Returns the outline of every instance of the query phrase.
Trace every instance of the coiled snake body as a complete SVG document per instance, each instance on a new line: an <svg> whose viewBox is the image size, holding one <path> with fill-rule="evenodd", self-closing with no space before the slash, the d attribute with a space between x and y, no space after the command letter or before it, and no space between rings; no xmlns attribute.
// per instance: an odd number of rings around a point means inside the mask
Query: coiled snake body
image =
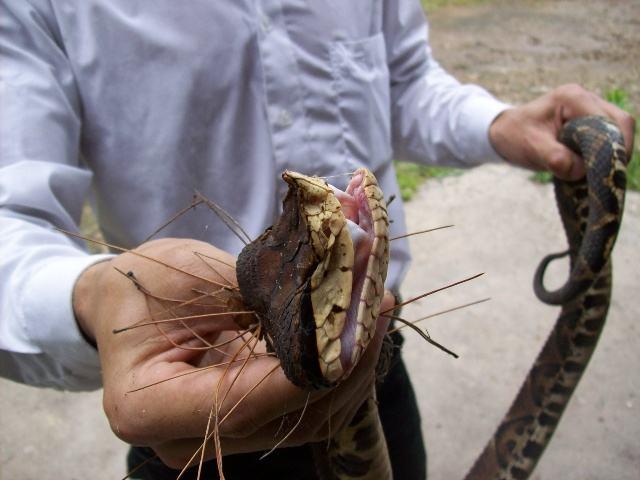
<svg viewBox="0 0 640 480"><path fill-rule="evenodd" d="M338 192L319 178L288 172L283 175L290 187L280 220L242 252L237 263L238 281L245 302L260 315L267 330L267 342L278 356L289 379L298 386L320 388L334 385L347 376L359 359L373 334L381 300L388 261L389 246L387 213L382 194L372 174L364 169L356 171L346 192ZM591 356L606 318L611 291L611 253L622 216L626 178L626 155L621 134L610 121L597 117L586 117L570 122L562 129L561 140L586 160L587 178L577 182L555 181L556 197L569 245L569 252L549 256L543 260L534 278L534 290L542 301L563 306L556 324L507 414L468 475L467 479L523 479L528 477L550 439L569 399ZM391 479L391 468L374 398L363 405L350 425L335 435L318 469L323 477L335 479ZM570 256L571 273L566 284L557 291L549 292L542 285L544 271L550 260L566 254Z"/></svg>

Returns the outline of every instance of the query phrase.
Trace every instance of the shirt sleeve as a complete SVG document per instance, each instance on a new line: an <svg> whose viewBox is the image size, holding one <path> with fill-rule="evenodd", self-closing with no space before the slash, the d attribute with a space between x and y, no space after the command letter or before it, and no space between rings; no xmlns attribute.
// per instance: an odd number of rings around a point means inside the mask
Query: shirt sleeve
<svg viewBox="0 0 640 480"><path fill-rule="evenodd" d="M80 105L71 69L55 25L53 12L37 10L26 0L4 1L0 19L0 224L0 375L14 380L34 385L76 390L98 388L101 382L97 351L84 340L74 317L71 296L76 279L85 268L106 257L89 255L80 243L69 238L53 227L77 232L83 202L90 188L92 175L79 161Z"/></svg>
<svg viewBox="0 0 640 480"><path fill-rule="evenodd" d="M485 162L502 161L490 143L488 133L491 122L510 106L497 100L484 89L476 85L463 85L445 71L433 57L428 41L428 26L420 3L416 0L393 0L386 3L384 21L387 55L390 74L392 138L395 158L416 162L461 167L469 167Z"/></svg>

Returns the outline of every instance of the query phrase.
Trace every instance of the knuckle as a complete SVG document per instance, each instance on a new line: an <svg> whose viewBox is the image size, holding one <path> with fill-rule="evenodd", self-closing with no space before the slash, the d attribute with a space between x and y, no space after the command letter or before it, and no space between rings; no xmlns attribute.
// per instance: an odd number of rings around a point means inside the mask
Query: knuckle
<svg viewBox="0 0 640 480"><path fill-rule="evenodd" d="M143 253L163 251L166 250L171 251L172 247L175 243L175 239L167 237L168 238L162 238L149 240L138 246L135 250Z"/></svg>
<svg viewBox="0 0 640 480"><path fill-rule="evenodd" d="M144 416L139 415L131 402L119 400L115 395L104 395L103 402L103 407L113 433L120 439L126 443L140 445L148 445L153 439L149 422Z"/></svg>
<svg viewBox="0 0 640 480"><path fill-rule="evenodd" d="M565 83L565 88L570 92L580 93L583 91L583 87L579 84L574 82L570 82L566 84Z"/></svg>
<svg viewBox="0 0 640 480"><path fill-rule="evenodd" d="M547 167L551 172L556 173L562 172L565 168L563 158L557 155L551 155L547 160Z"/></svg>
<svg viewBox="0 0 640 480"><path fill-rule="evenodd" d="M588 93L582 86L576 83L569 83L558 87L557 91L560 96L567 98L575 97L579 97L583 96Z"/></svg>
<svg viewBox="0 0 640 480"><path fill-rule="evenodd" d="M567 173L571 168L571 157L564 151L560 149L555 149L548 154L545 162L548 170L557 175L562 175Z"/></svg>

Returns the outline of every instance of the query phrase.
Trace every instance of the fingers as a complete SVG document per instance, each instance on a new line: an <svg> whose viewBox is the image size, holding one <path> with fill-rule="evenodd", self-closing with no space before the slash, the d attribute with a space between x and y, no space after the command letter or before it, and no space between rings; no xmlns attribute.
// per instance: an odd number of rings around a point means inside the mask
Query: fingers
<svg viewBox="0 0 640 480"><path fill-rule="evenodd" d="M183 362L154 361L140 362L129 376L109 369L108 375L119 388L105 389L105 409L113 429L124 441L136 444L157 444L169 439L199 438L203 435L211 413L211 404L219 406L213 413L219 423L221 436L228 441L227 448L234 450L239 448L233 440L242 441L246 449L259 444L264 448L270 448L263 443L266 433L273 433L273 423L279 423L282 416L301 411L305 404L309 403L308 422L291 441L303 442L318 436L318 428L322 428L333 413L339 415L334 422L342 423L369 394L383 338L388 326L388 318L379 318L376 333L360 362L349 377L336 388L309 392L294 385L286 378L275 357L263 356L244 362L238 360L247 358L255 345L251 342L238 351L238 345L244 341L239 339L218 357L221 362L237 361L233 364L200 371ZM387 293L380 308L386 309L393 307L394 297ZM118 384L118 378L130 380Z"/></svg>
<svg viewBox="0 0 640 480"><path fill-rule="evenodd" d="M578 155L549 135L547 142L539 147L541 151L540 156L547 169L556 177L566 180L576 180L582 178L586 173L584 160Z"/></svg>
<svg viewBox="0 0 640 480"><path fill-rule="evenodd" d="M301 409L307 400L308 391L294 386L284 375L280 368L270 374L269 379L257 386L251 394L252 402L246 402L245 406L234 413L228 418L229 423L223 426L223 430L227 436L248 436L261 426L289 412ZM359 363L354 369L348 378L341 383L333 392L333 407L339 410L345 405L353 403L353 394L371 381L378 359L383 339L388 327L389 321L388 317L379 317L376 332ZM242 395L252 387L251 381L260 375L253 372L252 366L248 365L245 378L240 377L234 386L230 398L241 400ZM314 405L320 401L325 401L330 390L311 391L310 403ZM390 292L386 292L381 305L381 310L392 308L395 302L394 296Z"/></svg>
<svg viewBox="0 0 640 480"><path fill-rule="evenodd" d="M313 403L329 394L329 389L310 391L297 387L288 380L276 359L271 358L270 369L258 365L259 361L247 366L246 372L241 375L233 386L228 397L227 403L222 405L222 411L227 418L221 427L222 434L229 438L247 438L265 425L285 414L302 409L307 401Z"/></svg>
<svg viewBox="0 0 640 480"><path fill-rule="evenodd" d="M625 144L625 148L627 153L627 163L630 161L633 154L634 143L635 139L634 137L635 133L636 122L633 116L626 112L607 102L607 112L609 117L614 120L619 127L623 136Z"/></svg>
<svg viewBox="0 0 640 480"><path fill-rule="evenodd" d="M140 370L139 374L142 378L163 380L174 378L142 390L115 396L105 394L105 408L114 432L127 442L138 444L153 444L164 439L202 436L214 404L219 406L218 418L221 423L221 434L226 437L245 438L278 416L302 408L307 398L307 392L296 387L287 380L279 366L277 359L270 357L260 357L248 362L243 369L240 364L229 368L222 366L210 370L198 371L190 367L181 369L178 364L153 365L146 371ZM312 392L312 399L326 395L326 391Z"/></svg>
<svg viewBox="0 0 640 480"><path fill-rule="evenodd" d="M226 455L259 451L267 451L275 447L291 447L325 440L347 426L359 408L373 393L373 380L359 386L357 391L351 393L351 402L341 405L334 392L321 401L307 406L306 410L301 409L274 420L263 426L251 435L245 438L221 437L222 454ZM200 437L176 440L151 445L162 461L172 468L180 469L189 463L193 465L199 461L204 437L204 433ZM216 456L211 432L205 450L204 460L210 460Z"/></svg>
<svg viewBox="0 0 640 480"><path fill-rule="evenodd" d="M571 119L588 115L597 115L609 118L617 124L624 138L625 148L630 159L633 151L635 128L635 120L632 115L597 95L576 84L569 84L557 88L552 94L555 103L559 106L556 110L560 112L558 116L560 123L558 127L558 131L565 122Z"/></svg>
<svg viewBox="0 0 640 480"><path fill-rule="evenodd" d="M497 152L508 161L516 165L535 170L547 170L563 180L576 180L584 176L585 168L583 160L558 141L558 135L562 127L568 120L582 116L593 115L608 117L618 125L623 135L627 152L630 158L634 142L635 122L631 116L618 107L577 85L565 85L520 107L514 108L501 113L490 126L489 135L492 144Z"/></svg>
<svg viewBox="0 0 640 480"><path fill-rule="evenodd" d="M548 96L561 122L560 126L569 120L577 117L591 115L608 116L607 107L610 104L594 93L576 84L568 84L559 87L552 91Z"/></svg>
<svg viewBox="0 0 640 480"><path fill-rule="evenodd" d="M363 365L358 367L349 378L335 389L323 391L319 400L312 398L312 393L302 391L302 395L296 399L273 400L281 403L277 409L280 414L269 421L265 418L249 420L260 412L249 402L240 406L242 410L250 409L253 413L247 417L246 412L241 415L242 420L234 419L232 415L226 418L222 413L219 418L222 422L220 430L223 455L271 449L285 439L281 446L295 446L323 440L347 425L361 404L371 396L374 383L372 372ZM181 468L194 458L193 454L201 447L204 435L204 427L200 425L199 436L153 444L154 449L165 463L174 468ZM362 360L365 365L378 355L376 343L371 342L374 348L368 349ZM215 455L211 438L205 454L205 459L212 459ZM303 396L304 398L298 408L290 410L284 405L296 405ZM283 383L285 389L292 384ZM299 388L294 392L299 394ZM386 320L382 326L386 327ZM195 458L199 460L199 453ZM211 426L210 433L214 430Z"/></svg>

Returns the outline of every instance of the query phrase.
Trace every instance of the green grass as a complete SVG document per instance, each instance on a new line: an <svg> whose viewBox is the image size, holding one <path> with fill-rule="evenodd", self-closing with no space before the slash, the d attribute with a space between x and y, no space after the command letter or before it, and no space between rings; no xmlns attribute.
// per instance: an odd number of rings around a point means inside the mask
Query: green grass
<svg viewBox="0 0 640 480"><path fill-rule="evenodd" d="M550 183L553 178L553 176L550 172L546 171L539 171L541 172L536 172L532 174L529 178L536 183L544 184L549 183Z"/></svg>
<svg viewBox="0 0 640 480"><path fill-rule="evenodd" d="M448 176L461 174L464 170L444 167L435 167L397 161L395 164L397 179L400 189L401 196L404 201L410 200L415 194L422 183L429 178L440 178Z"/></svg>
<svg viewBox="0 0 640 480"><path fill-rule="evenodd" d="M629 104L629 98L628 94L625 89L617 88L613 88L606 92L605 97L606 100L616 105L620 108L628 112L631 112L631 108Z"/></svg>
<svg viewBox="0 0 640 480"><path fill-rule="evenodd" d="M627 190L640 191L640 145L637 139L640 133L640 125L638 125L635 132L636 144L632 157L627 170ZM605 99L633 115L636 116L631 107L628 93L623 88L612 88L605 93ZM530 176L531 180L537 183L549 183L553 178L552 174L548 172L537 172Z"/></svg>

